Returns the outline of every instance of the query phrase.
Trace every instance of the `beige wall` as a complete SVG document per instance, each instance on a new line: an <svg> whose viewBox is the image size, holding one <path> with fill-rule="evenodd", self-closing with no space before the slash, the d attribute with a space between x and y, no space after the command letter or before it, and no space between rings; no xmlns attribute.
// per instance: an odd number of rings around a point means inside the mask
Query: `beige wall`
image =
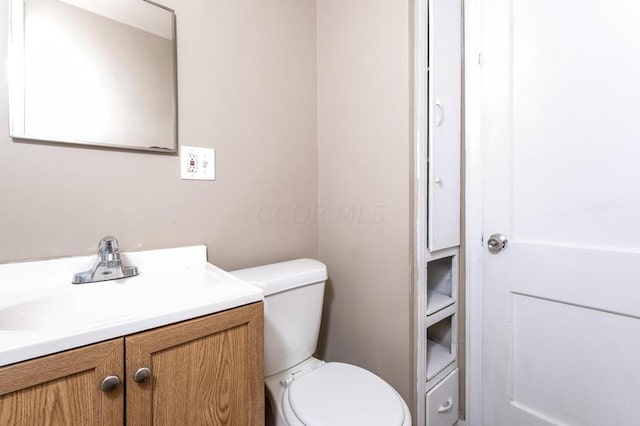
<svg viewBox="0 0 640 426"><path fill-rule="evenodd" d="M375 372L390 383L409 401L413 386L411 359L410 261L411 257L411 181L410 177L412 136L411 111L411 22L409 1L377 0L318 0L318 114L319 204L324 214L320 215L318 249L320 259L328 264L330 278L325 305L321 352L328 359L354 363Z"/></svg>
<svg viewBox="0 0 640 426"><path fill-rule="evenodd" d="M317 198L316 59L316 13L314 0L173 0L165 2L177 12L180 140L182 144L217 148L217 182L180 181L177 156L41 144L12 142L7 135L7 86L0 83L0 261L7 261L93 253L101 236L112 234L119 238L123 250L136 250L206 243L210 261L228 269L302 256L316 257L317 229L314 221L277 219L269 206L303 206L315 209ZM0 64L6 62L6 33L0 30ZM0 22L6 22L7 0L0 0ZM5 81L5 65L0 66L0 81Z"/></svg>

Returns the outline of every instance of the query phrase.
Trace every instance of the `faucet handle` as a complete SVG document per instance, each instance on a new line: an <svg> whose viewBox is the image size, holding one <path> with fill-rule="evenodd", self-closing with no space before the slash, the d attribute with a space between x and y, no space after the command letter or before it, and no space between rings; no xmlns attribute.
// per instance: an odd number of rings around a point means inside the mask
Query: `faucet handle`
<svg viewBox="0 0 640 426"><path fill-rule="evenodd" d="M119 260L119 255L118 242L116 238L112 236L107 236L102 238L99 244L98 249L98 256L100 256L103 261Z"/></svg>

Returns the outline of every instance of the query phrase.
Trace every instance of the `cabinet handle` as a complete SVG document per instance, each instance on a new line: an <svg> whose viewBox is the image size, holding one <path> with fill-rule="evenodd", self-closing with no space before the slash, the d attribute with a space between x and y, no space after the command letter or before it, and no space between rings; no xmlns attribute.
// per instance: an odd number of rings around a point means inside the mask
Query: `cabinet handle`
<svg viewBox="0 0 640 426"><path fill-rule="evenodd" d="M449 398L445 403L438 408L438 413L443 413L448 411L452 408L453 404L452 398Z"/></svg>
<svg viewBox="0 0 640 426"><path fill-rule="evenodd" d="M115 388L120 384L120 380L118 376L115 375L111 375L106 377L102 380L100 387L101 391L106 392L113 390Z"/></svg>
<svg viewBox="0 0 640 426"><path fill-rule="evenodd" d="M133 380L138 383L142 383L148 380L151 376L151 371L148 367L144 367L136 370L133 376Z"/></svg>
<svg viewBox="0 0 640 426"><path fill-rule="evenodd" d="M441 125L444 119L444 110L442 102L440 99L436 99L435 102L435 110L434 114L435 118L434 120L434 124L436 127Z"/></svg>

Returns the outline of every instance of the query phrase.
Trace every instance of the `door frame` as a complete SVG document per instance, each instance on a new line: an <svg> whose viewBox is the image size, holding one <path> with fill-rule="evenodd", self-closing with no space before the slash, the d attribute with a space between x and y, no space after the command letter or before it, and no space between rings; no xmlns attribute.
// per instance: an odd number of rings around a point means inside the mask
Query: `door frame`
<svg viewBox="0 0 640 426"><path fill-rule="evenodd" d="M482 68L484 0L464 0L464 79L465 83L464 96L464 105L465 193L464 198L465 244L466 340L466 422L467 426L481 426L483 421L482 374L483 276L484 238L483 234L484 214L484 168L485 148L482 137L483 125L483 77Z"/></svg>

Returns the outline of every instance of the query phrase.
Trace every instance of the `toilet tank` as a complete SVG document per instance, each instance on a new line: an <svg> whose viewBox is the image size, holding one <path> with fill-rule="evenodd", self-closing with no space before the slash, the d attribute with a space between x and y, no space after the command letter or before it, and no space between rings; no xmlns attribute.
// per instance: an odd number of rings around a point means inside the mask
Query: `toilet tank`
<svg viewBox="0 0 640 426"><path fill-rule="evenodd" d="M290 261L233 271L232 274L261 288L264 293L264 326L265 376L269 376L287 369L312 356L316 349L320 326L324 293L324 287L327 276L326 266L320 262L309 258Z"/></svg>

